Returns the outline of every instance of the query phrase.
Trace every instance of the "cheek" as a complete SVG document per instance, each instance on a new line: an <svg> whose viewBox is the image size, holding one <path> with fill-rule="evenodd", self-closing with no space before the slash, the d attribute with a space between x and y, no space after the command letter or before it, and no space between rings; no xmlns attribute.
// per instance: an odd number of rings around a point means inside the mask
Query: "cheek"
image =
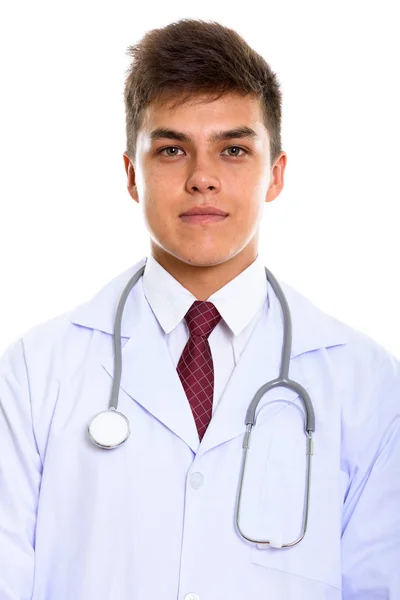
<svg viewBox="0 0 400 600"><path fill-rule="evenodd" d="M248 169L245 173L241 173L241 177L236 180L234 186L230 185L230 189L241 205L242 204L246 204L246 199L249 204L257 206L265 200L269 184L269 177L267 171L260 171L258 167L255 169Z"/></svg>
<svg viewBox="0 0 400 600"><path fill-rule="evenodd" d="M158 170L151 167L146 160L140 163L136 175L136 182L140 198L148 202L150 198L156 197L160 189L165 189L166 185L165 178L161 178Z"/></svg>
<svg viewBox="0 0 400 600"><path fill-rule="evenodd" d="M167 177L156 170L152 171L150 170L143 181L143 197L146 203L153 212L161 212L167 219L169 214L174 214L174 207L176 212L179 205L179 201L182 197L182 193L181 186L171 177Z"/></svg>
<svg viewBox="0 0 400 600"><path fill-rule="evenodd" d="M249 182L247 189L243 189L241 196L236 195L238 202L237 209L238 207L237 215L238 219L245 221L248 223L253 222L258 220L262 214L265 205L266 189L263 185L254 186L254 182Z"/></svg>
<svg viewBox="0 0 400 600"><path fill-rule="evenodd" d="M142 210L147 227L155 233L160 232L172 231L176 226L176 212L169 196L165 192L165 191L147 188L142 203Z"/></svg>

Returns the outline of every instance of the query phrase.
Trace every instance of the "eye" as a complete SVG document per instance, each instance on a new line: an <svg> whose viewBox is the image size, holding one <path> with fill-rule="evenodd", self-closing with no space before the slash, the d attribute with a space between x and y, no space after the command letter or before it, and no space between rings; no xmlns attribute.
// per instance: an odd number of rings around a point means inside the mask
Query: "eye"
<svg viewBox="0 0 400 600"><path fill-rule="evenodd" d="M227 148L226 148L224 152L227 150L236 150L236 152L232 154L229 154L229 156L235 157L240 156L242 155L238 153L238 151L245 152L243 153L247 154L247 151L237 146L231 146Z"/></svg>
<svg viewBox="0 0 400 600"><path fill-rule="evenodd" d="M167 148L163 148L158 151L158 154L162 154L166 152L167 151L173 150L176 151L180 150L179 148L175 147L165 147ZM170 157L177 156L177 153L171 153L167 152L167 153L163 155Z"/></svg>
<svg viewBox="0 0 400 600"><path fill-rule="evenodd" d="M169 146L171 147L166 147L161 149L157 151L157 154L162 155L169 157L173 157L178 156L178 152L182 149L176 147ZM230 146L224 150L224 152L233 150L236 151L228 155L232 157L238 157L243 155L239 153L249 154L246 150L238 146Z"/></svg>

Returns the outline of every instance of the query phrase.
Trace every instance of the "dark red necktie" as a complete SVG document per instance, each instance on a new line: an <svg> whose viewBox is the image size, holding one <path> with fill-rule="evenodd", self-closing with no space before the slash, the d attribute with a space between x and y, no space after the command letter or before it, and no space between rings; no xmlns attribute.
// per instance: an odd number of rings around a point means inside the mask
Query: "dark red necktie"
<svg viewBox="0 0 400 600"><path fill-rule="evenodd" d="M178 363L177 370L193 413L199 436L201 442L211 418L212 412L214 385L214 367L208 337L221 319L221 316L213 303L204 301L195 301L187 312L185 317L189 330L190 336Z"/></svg>

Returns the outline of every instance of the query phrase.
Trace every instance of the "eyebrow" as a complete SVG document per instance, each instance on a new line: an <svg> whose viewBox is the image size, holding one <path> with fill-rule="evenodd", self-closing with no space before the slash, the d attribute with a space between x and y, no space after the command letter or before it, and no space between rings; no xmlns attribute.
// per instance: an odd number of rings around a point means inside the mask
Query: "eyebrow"
<svg viewBox="0 0 400 600"><path fill-rule="evenodd" d="M215 143L232 139L244 138L251 139L257 137L257 133L249 127L245 126L240 126L233 129L213 133L208 137L208 141ZM158 139L167 139L176 140L182 142L191 142L195 140L192 135L166 128L157 128L150 133L151 142Z"/></svg>

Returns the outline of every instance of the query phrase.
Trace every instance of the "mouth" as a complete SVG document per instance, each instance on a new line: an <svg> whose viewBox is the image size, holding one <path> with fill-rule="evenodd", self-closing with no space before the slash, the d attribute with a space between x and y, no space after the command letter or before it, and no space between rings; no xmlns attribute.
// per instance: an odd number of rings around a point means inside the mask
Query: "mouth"
<svg viewBox="0 0 400 600"><path fill-rule="evenodd" d="M217 223L225 220L228 215L203 214L198 214L194 215L184 215L180 217L182 221L189 224L204 223Z"/></svg>

